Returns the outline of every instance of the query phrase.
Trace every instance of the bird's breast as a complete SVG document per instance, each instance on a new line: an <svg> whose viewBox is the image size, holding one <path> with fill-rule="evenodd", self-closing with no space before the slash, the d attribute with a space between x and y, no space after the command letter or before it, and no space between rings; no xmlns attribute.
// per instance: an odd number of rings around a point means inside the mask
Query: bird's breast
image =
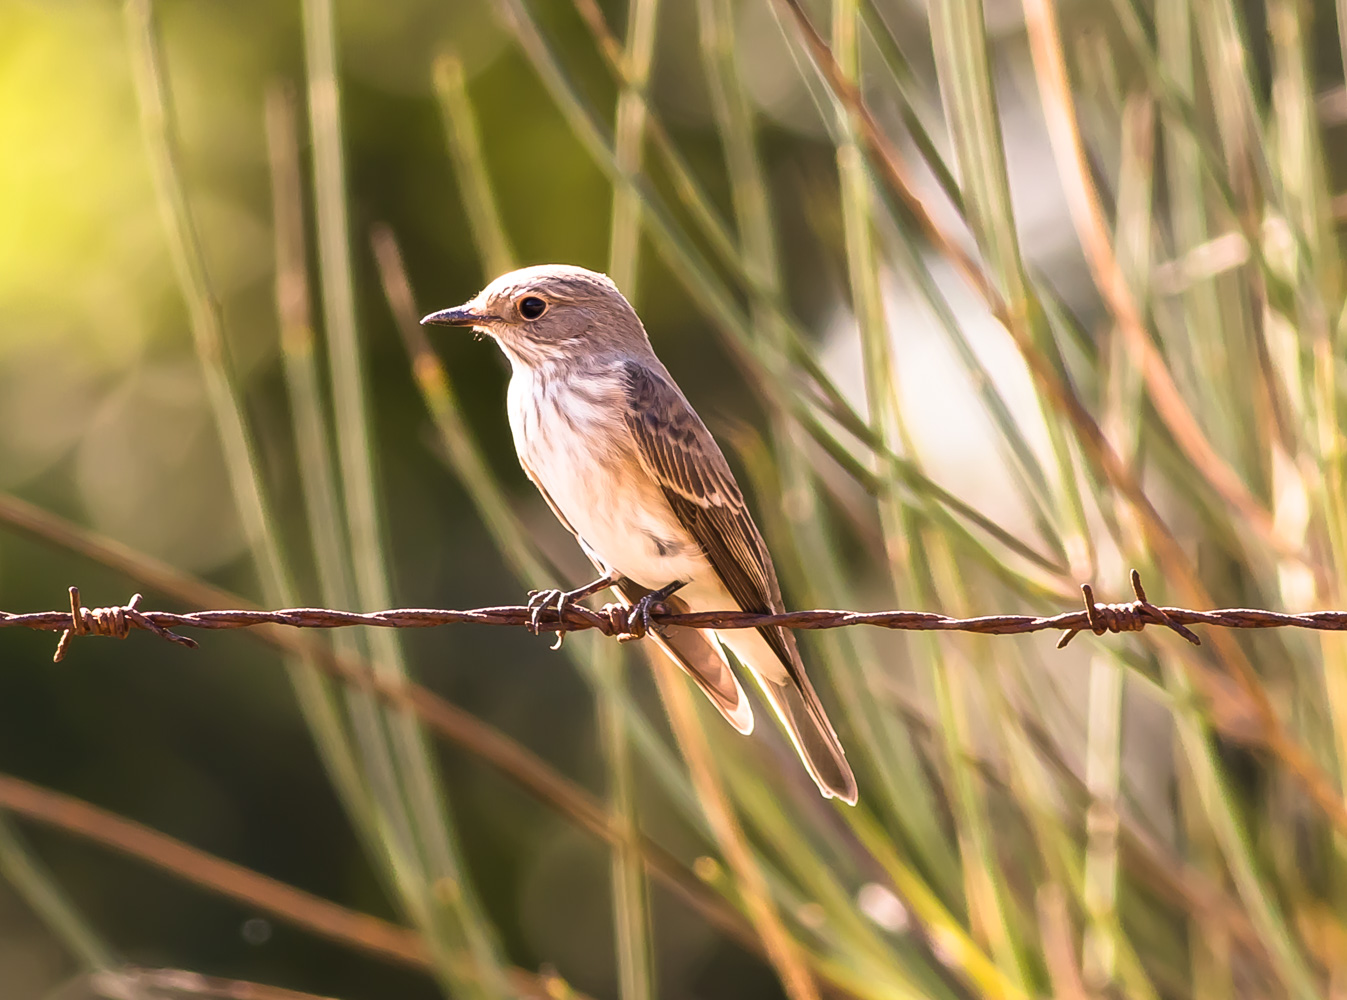
<svg viewBox="0 0 1347 1000"><path fill-rule="evenodd" d="M516 371L509 389L509 418L519 458L595 560L652 590L676 580L687 579L707 565L700 549L675 517L658 484L645 472L625 420L625 392L619 379L593 373L569 378L541 377L534 372Z"/></svg>

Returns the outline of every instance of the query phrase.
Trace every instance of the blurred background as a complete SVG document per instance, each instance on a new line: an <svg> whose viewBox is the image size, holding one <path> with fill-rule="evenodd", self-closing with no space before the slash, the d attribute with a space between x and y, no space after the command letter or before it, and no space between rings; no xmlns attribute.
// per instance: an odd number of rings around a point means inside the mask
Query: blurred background
<svg viewBox="0 0 1347 1000"><path fill-rule="evenodd" d="M642 314L656 350L724 445L775 556L789 606L1049 615L1079 607L1082 582L1103 601L1130 601L1134 565L1160 605L1347 610L1347 482L1344 478L1342 204L1347 33L1328 0L929 0L400 0L0 0L0 609L60 610L73 583L91 608L145 593L144 607L470 608L521 603L530 588L584 582L588 564L518 469L505 418L506 365L492 343L414 323L520 264L566 261L610 273ZM801 633L806 659L861 780L856 810L821 801L762 705L751 741L732 733L678 674L633 645L575 634L558 653L523 630L459 625L395 633L194 632L196 652L136 632L123 642L81 639L53 666L54 633L7 629L0 645L0 997L390 997L1347 997L1347 655L1331 633L1203 633L1200 650L1165 632L1075 640L847 630ZM155 838L154 831L311 895L293 904ZM315 898L410 929L323 922Z"/></svg>

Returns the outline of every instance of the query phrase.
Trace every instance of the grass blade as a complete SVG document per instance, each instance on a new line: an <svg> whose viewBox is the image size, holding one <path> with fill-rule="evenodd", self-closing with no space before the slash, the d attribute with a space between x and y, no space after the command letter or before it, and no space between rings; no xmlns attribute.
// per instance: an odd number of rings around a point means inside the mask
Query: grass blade
<svg viewBox="0 0 1347 1000"><path fill-rule="evenodd" d="M358 604L341 528L342 517L318 369L315 338L310 317L298 144L293 97L275 88L268 94L267 113L268 142L272 174L274 228L276 234L277 300L282 356L294 427L301 483L322 602L331 607L352 607ZM373 825L360 830L370 857L378 863L396 895L422 878L410 848L413 837L398 790L396 769L376 702L365 692L348 688L344 695L369 779L368 786L376 807ZM329 639L338 656L368 660L370 652L356 631L343 630Z"/></svg>
<svg viewBox="0 0 1347 1000"><path fill-rule="evenodd" d="M896 387L895 362L891 352L891 336L883 298L869 183L855 134L855 123L847 109L838 106L837 159L848 279L852 306L861 341L867 403L871 423L889 455L913 454L903 419ZM943 874L955 867L942 849L944 837L935 824L936 804L907 741L892 731L892 724L871 709L868 720L857 730L868 735L884 733L885 739L866 739L867 745L892 747L901 751L894 756L908 774L887 778L883 783L889 797L887 805L891 816L903 825L933 871ZM900 529L904 505L895 488L899 478L893 464L877 456L874 469L881 486L878 496L880 522L889 574L895 596L903 596L899 583L906 570ZM839 51L842 70L852 82L859 80L859 10L853 2L835 4L833 17L834 45ZM859 661L864 665L864 703L873 704L871 693L884 689L872 655ZM920 820L910 817L911 792L919 793L917 811L924 815ZM893 772L881 758L881 774ZM915 460L910 465L920 473Z"/></svg>
<svg viewBox="0 0 1347 1000"><path fill-rule="evenodd" d="M280 606L292 606L295 596L283 560L278 534L264 496L253 440L243 415L241 394L226 363L223 317L208 276L200 238L182 181L177 140L151 0L127 0L124 9L142 127L158 201L181 294L188 305L194 343L207 388L207 398L221 443L230 486L259 577L264 601ZM358 830L374 829L373 811L355 761L349 751L345 727L334 704L332 687L303 659L287 661L288 670L302 711L333 784Z"/></svg>
<svg viewBox="0 0 1347 1000"><path fill-rule="evenodd" d="M1150 336L1116 257L1096 189L1089 174L1075 116L1075 104L1067 77L1053 0L1027 0L1026 21L1052 143L1080 237L1097 284L1116 319L1148 387L1151 399L1182 449L1215 490L1242 515L1247 525L1276 550L1286 551L1287 545L1277 535L1265 505L1252 494L1229 464L1215 451L1183 398Z"/></svg>
<svg viewBox="0 0 1347 1000"><path fill-rule="evenodd" d="M593 643L593 673L600 681L597 696L603 750L609 774L609 795L622 835L611 861L612 892L620 995L624 1000L648 1000L655 995L650 921L645 882L635 844L639 825L634 794L623 658L610 643ZM614 144L617 169L632 176L641 172L646 130L646 94L655 48L658 0L629 0L627 11L627 40L622 62L628 73L618 98ZM641 201L632 187L614 186L608 273L634 304L638 302L641 223Z"/></svg>
<svg viewBox="0 0 1347 1000"><path fill-rule="evenodd" d="M1275 894L1270 891L1254 857L1253 847L1237 813L1231 786L1212 742L1206 721L1194 707L1192 690L1183 671L1165 662L1166 680L1175 698L1175 718L1178 735L1211 834L1216 840L1229 867L1231 877L1255 927L1273 957L1277 970L1290 994L1303 1000L1311 1000L1322 994L1285 920Z"/></svg>
<svg viewBox="0 0 1347 1000"><path fill-rule="evenodd" d="M1125 675L1119 666L1100 655L1090 659L1089 726L1086 768L1086 780L1092 799L1088 815L1083 896L1089 923L1083 944L1083 977L1093 990L1105 989L1116 980L1118 963L1117 946L1112 930L1117 924L1119 861L1118 818L1122 756L1122 722Z"/></svg>
<svg viewBox="0 0 1347 1000"><path fill-rule="evenodd" d="M749 917L764 944L768 958L790 1000L819 1000L819 991L813 975L806 965L800 946L785 927L761 869L734 814L721 780L712 761L710 747L683 677L673 663L653 653L649 658L676 737L716 840L733 874Z"/></svg>
<svg viewBox="0 0 1347 1000"><path fill-rule="evenodd" d="M996 281L1010 324L1038 327L1031 301L1033 294L1020 248L1008 177L1000 114L994 95L982 0L941 0L930 7L930 23L941 93L960 177L964 215ZM1094 560L1065 437L1054 421L1044 420L1056 462L1055 483L1050 488L1048 476L1027 446L1012 447L1019 477L1025 479L1032 509L1048 508L1071 527L1047 529L1044 536L1050 541L1067 536L1056 544L1064 553L1086 554L1089 564L1071 567L1075 576L1088 575ZM1045 331L1038 329L1040 341Z"/></svg>
<svg viewBox="0 0 1347 1000"><path fill-rule="evenodd" d="M434 84L445 127L448 147L463 194L462 199L478 254L484 264L488 280L517 266L517 257L498 214L489 174L485 165L478 124L468 94L462 61L456 52L445 52L437 59L434 68Z"/></svg>
<svg viewBox="0 0 1347 1000"><path fill-rule="evenodd" d="M392 601L383 548L361 351L356 325L335 45L335 24L332 0L305 0L302 6L314 172L319 261L331 375L340 475L357 597L364 606L385 607ZM509 994L493 929L485 918L462 863L448 811L447 798L423 731L412 718L394 712L385 716L392 756L415 838L407 847L418 854L424 873L421 885L405 885L404 894L419 893L413 904L427 913L426 929L448 981L466 996L501 997ZM368 637L376 670L386 677L407 676L397 636L386 630L375 630Z"/></svg>
<svg viewBox="0 0 1347 1000"><path fill-rule="evenodd" d="M0 814L0 872L24 901L83 967L91 971L109 970L119 964L111 946L92 928L58 884L53 876L32 852L7 816Z"/></svg>

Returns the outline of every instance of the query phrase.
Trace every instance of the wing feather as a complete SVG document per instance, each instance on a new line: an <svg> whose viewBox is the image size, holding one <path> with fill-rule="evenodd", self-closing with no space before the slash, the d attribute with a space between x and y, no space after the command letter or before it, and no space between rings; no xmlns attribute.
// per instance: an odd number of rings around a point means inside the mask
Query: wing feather
<svg viewBox="0 0 1347 1000"><path fill-rule="evenodd" d="M677 518L698 542L724 586L742 610L763 613L784 610L779 585L764 543L721 450L679 389L660 373L638 362L626 361L622 373L627 392L626 421L643 464L661 488ZM803 678L803 670L792 636L783 628L771 626L758 629L792 677Z"/></svg>

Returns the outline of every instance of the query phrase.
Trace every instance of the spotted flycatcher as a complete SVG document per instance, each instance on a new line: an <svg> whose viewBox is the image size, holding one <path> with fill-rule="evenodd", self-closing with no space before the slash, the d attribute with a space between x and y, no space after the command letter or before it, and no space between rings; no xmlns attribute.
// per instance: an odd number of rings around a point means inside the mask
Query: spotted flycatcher
<svg viewBox="0 0 1347 1000"><path fill-rule="evenodd" d="M570 592L548 591L535 596L533 607L558 606L611 587L625 605L648 609L652 599L661 599L674 611L782 612L784 607L772 561L721 450L656 355L633 308L608 277L574 266L542 265L503 274L463 306L431 313L421 323L475 328L493 337L508 357L513 372L508 392L509 421L522 468L603 575L591 584ZM723 650L726 645L754 676L822 794L855 804L858 789L843 749L804 670L793 634L780 626L730 630L657 627L648 633L693 679L732 726L745 735L753 731L753 712Z"/></svg>

